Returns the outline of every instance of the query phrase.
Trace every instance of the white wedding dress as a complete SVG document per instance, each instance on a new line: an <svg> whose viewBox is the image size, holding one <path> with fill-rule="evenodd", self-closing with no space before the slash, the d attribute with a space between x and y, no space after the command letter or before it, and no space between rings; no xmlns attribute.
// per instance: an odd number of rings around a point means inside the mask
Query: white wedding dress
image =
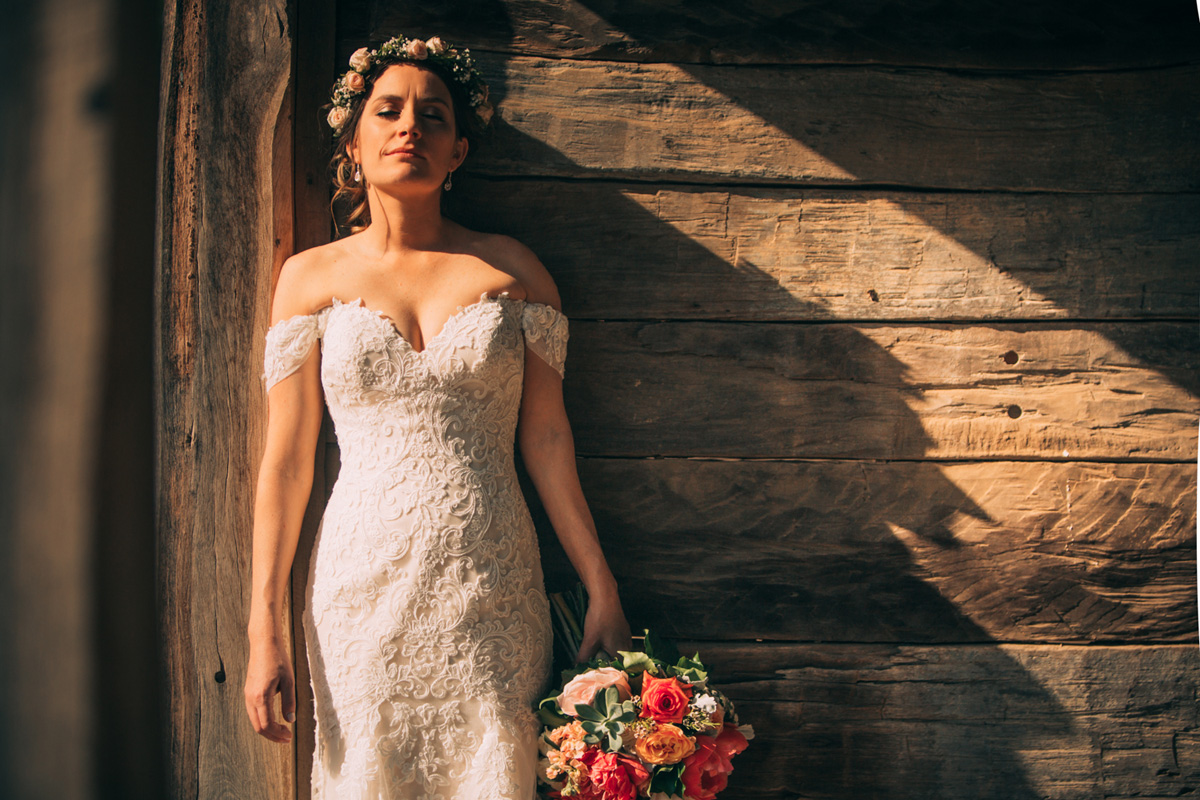
<svg viewBox="0 0 1200 800"><path fill-rule="evenodd" d="M268 389L319 353L321 379L340 449L341 467L315 540L303 617L315 702L316 742L312 774L313 800L530 800L535 796L538 724L533 708L549 677L552 633L535 530L518 483L512 455L527 349L563 374L568 320L554 308L504 294L461 306L423 351L414 350L387 317L353 300L278 322L266 335L264 380Z"/></svg>

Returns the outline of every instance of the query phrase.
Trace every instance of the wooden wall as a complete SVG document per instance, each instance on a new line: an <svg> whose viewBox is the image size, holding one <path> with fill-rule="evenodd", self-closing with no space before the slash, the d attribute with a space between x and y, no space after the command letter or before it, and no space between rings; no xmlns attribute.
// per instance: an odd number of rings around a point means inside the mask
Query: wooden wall
<svg viewBox="0 0 1200 800"><path fill-rule="evenodd" d="M160 586L168 662L172 795L307 798L312 711L303 704L293 749L254 738L241 704L251 499L264 404L256 380L271 281L283 257L331 235L324 205L328 132L317 109L352 50L402 32L463 42L479 57L499 106L495 134L455 181L453 213L474 227L512 234L533 248L556 277L572 327L565 385L585 489L634 627L650 626L700 650L759 737L737 762L726 798L1107 798L1185 796L1200 786L1195 548L1197 416L1200 411L1200 149L1200 26L1189 3L871 2L856 4L479 0L442 4L241 0L220 5L167 4L164 86L160 298ZM548 589L573 582L569 566L541 518ZM321 494L315 491L294 577L300 598ZM325 491L335 476L337 449L329 442Z"/></svg>
<svg viewBox="0 0 1200 800"><path fill-rule="evenodd" d="M373 1L339 4L337 68L356 46L401 32L465 42L481 61L498 100L498 128L454 190L456 214L473 226L512 234L534 249L556 277L572 327L565 386L587 495L635 627L650 626L700 649L760 736L736 764L728 798L1092 798L1191 794L1200 779L1195 541L1200 285L1200 25L1190 4L871 2L845 9L822 3L511 2L454 3L443 12ZM547 525L542 528L551 590L572 580Z"/></svg>

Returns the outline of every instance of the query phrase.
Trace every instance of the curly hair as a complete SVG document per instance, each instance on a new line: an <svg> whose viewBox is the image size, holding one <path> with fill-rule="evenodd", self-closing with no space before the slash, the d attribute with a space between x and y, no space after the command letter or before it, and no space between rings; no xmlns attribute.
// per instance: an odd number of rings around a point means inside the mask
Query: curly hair
<svg viewBox="0 0 1200 800"><path fill-rule="evenodd" d="M456 135L468 139L468 154L473 153L482 140L483 128L471 105L466 89L447 72L436 64L427 62L418 63L401 58L375 60L365 74L366 88L350 105L350 113L333 142L333 151L328 167L334 191L330 204L331 214L339 230L348 229L351 234L367 229L371 222L370 211L364 181L353 181L354 163L347 152L354 139L364 108L372 93L377 79L389 68L397 64L412 64L435 74L447 88L452 98ZM337 208L340 204L345 210L345 221L339 221ZM333 106L331 102L322 107L326 112Z"/></svg>

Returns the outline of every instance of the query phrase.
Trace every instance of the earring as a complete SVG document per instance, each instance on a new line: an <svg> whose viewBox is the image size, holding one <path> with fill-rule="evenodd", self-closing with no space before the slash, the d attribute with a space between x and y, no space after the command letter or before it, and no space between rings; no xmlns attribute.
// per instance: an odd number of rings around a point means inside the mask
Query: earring
<svg viewBox="0 0 1200 800"><path fill-rule="evenodd" d="M362 177L359 164L355 162L355 171L353 177L354 182L360 182Z"/></svg>
<svg viewBox="0 0 1200 800"><path fill-rule="evenodd" d="M443 186L444 190L450 190L452 186L452 177L453 169L448 174L447 178Z"/></svg>

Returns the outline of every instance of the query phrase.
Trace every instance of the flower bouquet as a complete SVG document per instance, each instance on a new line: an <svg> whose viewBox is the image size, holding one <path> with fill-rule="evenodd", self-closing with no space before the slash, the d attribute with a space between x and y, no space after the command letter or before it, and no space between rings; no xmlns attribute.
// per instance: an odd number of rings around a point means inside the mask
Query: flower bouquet
<svg viewBox="0 0 1200 800"><path fill-rule="evenodd" d="M543 798L580 798L584 800L680 800L712 800L726 785L732 757L745 749L753 734L751 725L739 725L732 701L708 684L708 674L698 655L681 658L672 645L646 630L643 650L619 651L615 659L602 654L585 664L562 671L562 689L541 701L537 710L545 728L539 738L539 795ZM582 608L580 589L551 599L556 631L566 652L577 652L579 631L575 616Z"/></svg>

